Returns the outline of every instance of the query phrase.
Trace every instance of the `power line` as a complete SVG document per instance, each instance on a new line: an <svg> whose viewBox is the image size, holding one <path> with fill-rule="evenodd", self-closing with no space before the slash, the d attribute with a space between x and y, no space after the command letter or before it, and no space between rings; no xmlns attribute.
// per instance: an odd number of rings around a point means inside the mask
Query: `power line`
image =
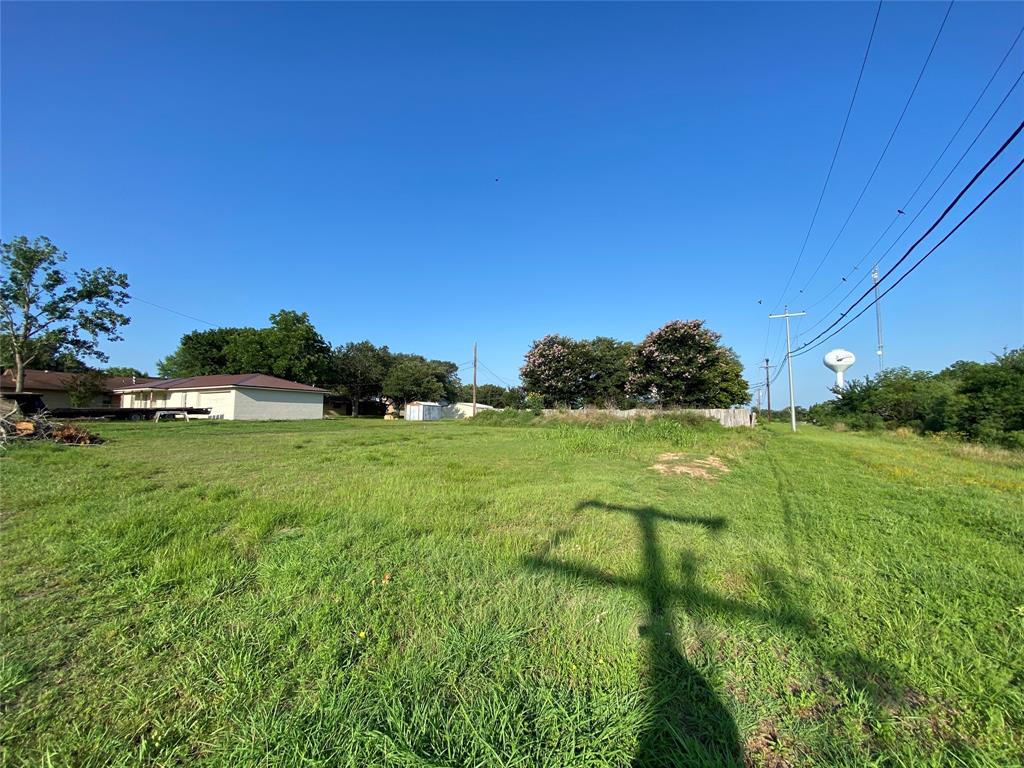
<svg viewBox="0 0 1024 768"><path fill-rule="evenodd" d="M868 41L860 67L857 79L840 134L809 226L806 233L799 253L781 294L775 304L775 308L782 302L789 288L806 249L809 239L821 207L848 125L861 83L875 34L882 6L882 0L879 0Z"/></svg>
<svg viewBox="0 0 1024 768"><path fill-rule="evenodd" d="M487 371L506 386L506 388L511 389L516 388L510 384L504 379L488 367L481 361L478 360L479 365Z"/></svg>
<svg viewBox="0 0 1024 768"><path fill-rule="evenodd" d="M875 263L880 264L924 212L967 156L1009 99L1012 94L1024 77L1024 70L1019 75L971 142L922 206ZM812 330L823 322L850 297L869 276L865 274L851 286L847 293L826 312L821 319L814 323L808 331ZM853 267L836 287L837 288L853 274L867 258L874 246L871 247ZM809 309L821 303L829 295L835 292L835 288L819 300L811 305Z"/></svg>
<svg viewBox="0 0 1024 768"><path fill-rule="evenodd" d="M198 318L162 305L151 302L141 298L136 295L131 295L131 300L140 302L180 316L187 318L214 328L218 326L200 318Z"/></svg>
<svg viewBox="0 0 1024 768"><path fill-rule="evenodd" d="M819 261L813 272L799 292L802 294L814 279L838 242L863 199L892 143L897 132L908 110L934 52L953 6L954 0L950 0L945 14L912 89L906 101L898 119L872 170L839 231Z"/></svg>
<svg viewBox="0 0 1024 768"><path fill-rule="evenodd" d="M809 310L821 304L837 291L864 262L888 233L907 209L920 190L939 164L976 110L1024 33L1023 26L1013 40L972 105L931 166L905 201L898 209L889 223L860 259L841 279L834 287L815 302L808 306ZM981 134L1005 103L1021 79L1020 75L989 118L982 129L971 143L971 148ZM966 155L966 151L950 172L956 168ZM821 323L832 312L830 311L823 316Z"/></svg>
<svg viewBox="0 0 1024 768"><path fill-rule="evenodd" d="M950 212L990 166L1018 136L1024 128L1024 122L1021 122L1016 129L1003 143L1000 147L977 172L926 231L917 239L897 262L879 279L879 283L884 282L910 255L925 238L932 233ZM812 344L841 322L873 289L869 288L855 301L830 325L808 342L801 346L802 349Z"/></svg>
<svg viewBox="0 0 1024 768"><path fill-rule="evenodd" d="M859 318L881 299L896 287L942 245L965 223L1024 165L1024 159L1021 159L1014 167L991 191L937 243L879 296L860 310L857 314L828 336L810 347L805 346L794 352L794 356L804 354L821 345L839 333Z"/></svg>

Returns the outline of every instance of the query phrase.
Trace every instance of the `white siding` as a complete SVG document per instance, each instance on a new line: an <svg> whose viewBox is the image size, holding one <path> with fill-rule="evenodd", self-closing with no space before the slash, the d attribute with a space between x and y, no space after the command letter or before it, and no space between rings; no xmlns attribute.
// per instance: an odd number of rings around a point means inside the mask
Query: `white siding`
<svg viewBox="0 0 1024 768"><path fill-rule="evenodd" d="M407 405L405 412L405 419L409 421L419 421L440 420L442 409L440 405L435 403L425 403L415 402Z"/></svg>
<svg viewBox="0 0 1024 768"><path fill-rule="evenodd" d="M187 402L182 404L191 407L211 408L210 418L218 417L226 419L233 419L235 394L234 389L223 389L221 390L201 390L184 392Z"/></svg>
<svg viewBox="0 0 1024 768"><path fill-rule="evenodd" d="M234 389L234 412L224 418L242 420L319 420L323 418L323 393L283 390L268 390L239 387Z"/></svg>
<svg viewBox="0 0 1024 768"><path fill-rule="evenodd" d="M445 419L456 419L471 418L473 415L473 406L471 402L456 402L458 403L449 404L441 408L441 413L440 418ZM477 403L477 414L487 410L496 410L491 406Z"/></svg>

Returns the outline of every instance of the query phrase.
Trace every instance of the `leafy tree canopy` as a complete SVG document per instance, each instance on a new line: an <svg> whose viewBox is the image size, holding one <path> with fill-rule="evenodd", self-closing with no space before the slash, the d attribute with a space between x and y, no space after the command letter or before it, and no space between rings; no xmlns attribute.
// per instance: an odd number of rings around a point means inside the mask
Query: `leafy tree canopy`
<svg viewBox="0 0 1024 768"><path fill-rule="evenodd" d="M672 321L647 336L630 357L626 392L642 401L665 406L704 408L724 408L748 402L750 398L747 381L743 380L741 363L733 350L720 344L721 335L704 327L703 321Z"/></svg>
<svg viewBox="0 0 1024 768"><path fill-rule="evenodd" d="M113 377L134 377L148 378L149 374L133 367L121 366L113 366L103 369L103 375Z"/></svg>
<svg viewBox="0 0 1024 768"><path fill-rule="evenodd" d="M561 335L549 335L533 343L526 355L524 364L520 370L520 375L526 390L541 395L547 407L566 406L574 407L584 404L592 389L592 384L598 365L595 353L588 342L575 340Z"/></svg>
<svg viewBox="0 0 1024 768"><path fill-rule="evenodd" d="M44 236L30 242L24 235L0 244L0 320L8 353L13 360L17 392L23 391L24 371L44 358L76 360L82 355L106 362L107 357L100 347L101 341L120 341L120 329L131 321L119 310L129 302L127 276L109 267L77 270L73 275L60 268L68 256Z"/></svg>
<svg viewBox="0 0 1024 768"><path fill-rule="evenodd" d="M270 315L271 326L267 328L219 328L185 334L175 352L157 363L160 376L183 377L219 374L262 373L312 385L328 385L332 369L331 349L309 320L308 314L287 310Z"/></svg>
<svg viewBox="0 0 1024 768"><path fill-rule="evenodd" d="M971 441L1001 444L1010 447L1024 447L1024 349L1016 349L987 363L960 360L937 374L905 368L888 369L874 376L851 380L844 389L834 388L835 399L812 406L808 415L812 422L826 426L841 422L849 428L860 429L907 427L920 432L944 432L959 435Z"/></svg>
<svg viewBox="0 0 1024 768"><path fill-rule="evenodd" d="M377 347L368 340L359 342L351 342L335 348L332 355L333 373L333 383L337 392L350 399L353 407L353 415L358 415L359 402L364 399L382 396L384 379L392 363L392 356L387 346Z"/></svg>

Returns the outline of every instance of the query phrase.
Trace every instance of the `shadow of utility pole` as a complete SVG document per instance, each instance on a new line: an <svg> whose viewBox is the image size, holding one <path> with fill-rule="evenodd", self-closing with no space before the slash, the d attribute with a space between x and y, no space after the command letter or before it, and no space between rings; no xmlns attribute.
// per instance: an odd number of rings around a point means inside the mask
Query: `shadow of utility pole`
<svg viewBox="0 0 1024 768"><path fill-rule="evenodd" d="M643 597L647 608L646 624L640 629L648 644L647 671L649 698L649 722L639 738L633 766L703 766L719 768L743 765L743 748L733 716L698 669L679 652L675 638L672 612L674 608L699 616L714 615L722 619L741 617L772 624L813 641L816 625L792 598L785 573L766 567L761 569L761 582L771 590L772 609L761 608L707 591L698 583L696 559L688 552L681 557L679 584L670 583L658 541L657 522L693 525L715 532L725 528L724 517L678 516L650 507L613 505L591 500L578 503L576 512L591 509L628 514L637 521L642 541L644 568L639 578L623 578L589 565L552 560L549 555L570 532L560 529L537 556L523 558L527 567L584 580L597 585L636 591ZM881 708L907 695L910 686L898 670L853 648L839 653L827 642L816 648L823 671ZM794 511L779 482L786 528L792 528ZM798 555L791 553L791 568L800 567ZM792 531L787 531L787 544L794 549Z"/></svg>
<svg viewBox="0 0 1024 768"><path fill-rule="evenodd" d="M682 600L690 607L700 604L715 610L730 612L742 607L742 613L757 611L702 591L695 583L693 569L682 569L687 582L681 589L668 584L665 565L658 543L656 522L696 525L712 531L720 530L726 524L723 517L688 517L672 515L650 507L629 507L586 501L577 505L577 512L590 508L629 514L637 521L642 539L644 568L639 579L626 579L610 575L592 567L549 560L546 556L554 544L549 545L540 557L525 558L525 564L532 569L558 572L607 586L636 590L644 598L647 608L646 624L640 629L648 644L647 661L650 715L647 728L640 736L634 766L742 766L742 749L737 729L731 714L703 676L677 649L671 610L675 601Z"/></svg>

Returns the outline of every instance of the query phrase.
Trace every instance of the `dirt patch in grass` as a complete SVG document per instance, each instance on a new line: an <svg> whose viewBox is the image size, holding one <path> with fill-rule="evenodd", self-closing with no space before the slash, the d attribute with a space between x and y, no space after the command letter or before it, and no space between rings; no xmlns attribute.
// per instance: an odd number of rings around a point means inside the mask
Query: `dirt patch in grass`
<svg viewBox="0 0 1024 768"><path fill-rule="evenodd" d="M755 731L746 739L744 764L749 768L792 768L792 763L781 754L782 745L780 735L774 722L769 720L761 723Z"/></svg>
<svg viewBox="0 0 1024 768"><path fill-rule="evenodd" d="M709 456L705 458L696 458L679 453L662 453L657 458L657 462L649 468L665 475L683 475L710 481L716 480L721 475L731 471L720 458L713 456Z"/></svg>

